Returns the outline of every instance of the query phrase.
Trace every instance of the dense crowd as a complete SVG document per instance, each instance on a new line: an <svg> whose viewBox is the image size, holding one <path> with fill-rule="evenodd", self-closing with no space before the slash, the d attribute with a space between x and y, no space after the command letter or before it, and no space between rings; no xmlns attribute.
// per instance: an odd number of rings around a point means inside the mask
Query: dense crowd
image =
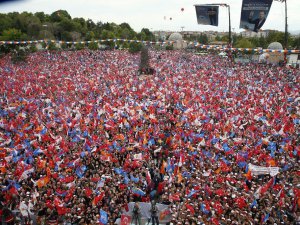
<svg viewBox="0 0 300 225"><path fill-rule="evenodd" d="M154 202L169 205L168 210L159 213L159 219L169 216L169 224L296 224L300 216L300 169L299 165L300 149L300 70L257 64L233 64L227 59L212 55L202 56L180 51L150 52L150 66L156 70L155 75L137 76L140 56L123 51L84 51L71 52L40 52L29 55L27 63L12 64L8 55L0 59L0 102L0 186L0 214L3 224L115 224L128 209L128 202ZM258 175L249 169L249 164L266 168L280 168L276 174L266 172ZM102 218L103 213L108 219Z"/></svg>

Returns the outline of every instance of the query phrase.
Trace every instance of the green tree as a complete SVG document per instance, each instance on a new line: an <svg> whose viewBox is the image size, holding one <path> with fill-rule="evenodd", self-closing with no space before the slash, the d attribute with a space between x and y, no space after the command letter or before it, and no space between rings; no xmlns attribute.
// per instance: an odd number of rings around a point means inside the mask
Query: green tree
<svg viewBox="0 0 300 225"><path fill-rule="evenodd" d="M218 34L215 38L215 41L221 41L222 39Z"/></svg>
<svg viewBox="0 0 300 225"><path fill-rule="evenodd" d="M65 50L69 48L69 47L66 43L62 43L61 45L61 49Z"/></svg>
<svg viewBox="0 0 300 225"><path fill-rule="evenodd" d="M75 23L71 20L66 18L63 18L59 23L59 24L64 31L74 31L75 29L75 25L76 27Z"/></svg>
<svg viewBox="0 0 300 225"><path fill-rule="evenodd" d="M205 34L201 33L200 37L199 35L198 38L198 42L200 42L202 44L208 44L208 36Z"/></svg>
<svg viewBox="0 0 300 225"><path fill-rule="evenodd" d="M174 49L173 45L167 45L166 48L166 50L173 50Z"/></svg>
<svg viewBox="0 0 300 225"><path fill-rule="evenodd" d="M65 41L73 41L72 38L72 37L71 33L67 31L63 31L61 34L61 39Z"/></svg>
<svg viewBox="0 0 300 225"><path fill-rule="evenodd" d="M292 42L291 43L292 47L296 49L300 49L300 36L299 36L295 38L294 38Z"/></svg>
<svg viewBox="0 0 300 225"><path fill-rule="evenodd" d="M77 43L75 46L76 50L81 50L85 48L85 45L81 43Z"/></svg>
<svg viewBox="0 0 300 225"><path fill-rule="evenodd" d="M55 42L50 42L48 45L48 50L53 51L58 50L58 48L56 46Z"/></svg>
<svg viewBox="0 0 300 225"><path fill-rule="evenodd" d="M247 39L243 39L245 38L241 39L237 42L236 47L239 48L253 48L254 46L252 42Z"/></svg>
<svg viewBox="0 0 300 225"><path fill-rule="evenodd" d="M89 49L92 50L98 50L98 43L93 41L91 41L88 46Z"/></svg>
<svg viewBox="0 0 300 225"><path fill-rule="evenodd" d="M239 40L243 39L242 35L238 35L234 34L232 38L233 40L233 46L237 46L236 45Z"/></svg>
<svg viewBox="0 0 300 225"><path fill-rule="evenodd" d="M13 20L8 15L4 14L1 13L0 16L0 34L5 30L12 28L13 28Z"/></svg>
<svg viewBox="0 0 300 225"><path fill-rule="evenodd" d="M87 28L90 32L91 31L96 28L96 24L90 19L89 18L86 22Z"/></svg>
<svg viewBox="0 0 300 225"><path fill-rule="evenodd" d="M44 12L37 12L34 14L38 19L39 17L40 22L42 23L49 22L50 18L48 14L47 16Z"/></svg>
<svg viewBox="0 0 300 225"><path fill-rule="evenodd" d="M36 44L31 44L29 48L29 51L32 52L32 53L37 51L37 49Z"/></svg>
<svg viewBox="0 0 300 225"><path fill-rule="evenodd" d="M39 32L38 39L42 39L53 40L56 38L54 36L50 31L46 30L42 30Z"/></svg>
<svg viewBox="0 0 300 225"><path fill-rule="evenodd" d="M71 31L73 32L70 32L71 38L72 36L72 41L80 41L81 39L81 33L75 31Z"/></svg>
<svg viewBox="0 0 300 225"><path fill-rule="evenodd" d="M94 40L95 38L95 33L92 31L88 31L86 35L85 40L89 41L90 40Z"/></svg>
<svg viewBox="0 0 300 225"><path fill-rule="evenodd" d="M262 36L259 38L259 44L255 47L260 47L265 49L266 47L267 49L267 45L266 38Z"/></svg>
<svg viewBox="0 0 300 225"><path fill-rule="evenodd" d="M141 43L135 42L131 42L129 45L129 52L132 53L136 53L140 51L141 51L141 50L143 46Z"/></svg>
<svg viewBox="0 0 300 225"><path fill-rule="evenodd" d="M221 41L225 42L229 42L229 37L226 35L221 37Z"/></svg>
<svg viewBox="0 0 300 225"><path fill-rule="evenodd" d="M5 30L2 32L1 40L8 41L20 41L21 39L22 33L21 31L14 28L9 28L11 29Z"/></svg>
<svg viewBox="0 0 300 225"><path fill-rule="evenodd" d="M53 22L59 22L63 20L63 19L70 20L71 20L71 16L69 14L66 10L59 10L54 12L53 12L50 17L50 20Z"/></svg>
<svg viewBox="0 0 300 225"><path fill-rule="evenodd" d="M120 37L121 38L126 39L130 39L131 35L131 31L127 28L126 28L122 29L122 31Z"/></svg>

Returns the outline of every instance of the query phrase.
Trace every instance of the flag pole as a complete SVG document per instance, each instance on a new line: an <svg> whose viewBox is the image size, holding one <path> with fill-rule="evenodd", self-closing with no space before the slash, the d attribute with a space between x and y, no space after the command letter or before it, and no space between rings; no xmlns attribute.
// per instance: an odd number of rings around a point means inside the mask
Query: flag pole
<svg viewBox="0 0 300 225"><path fill-rule="evenodd" d="M284 63L286 66L287 62L287 57L288 41L288 27L287 18L288 20L287 13L287 0L284 0L285 4L285 38L284 40L285 44L284 42L285 47L284 56Z"/></svg>
<svg viewBox="0 0 300 225"><path fill-rule="evenodd" d="M231 45L232 43L232 39L231 24L231 18L230 9L230 5L229 5L225 3L215 3L211 4L207 4L205 5L220 6L224 6L228 8L229 25L229 46L232 47Z"/></svg>
<svg viewBox="0 0 300 225"><path fill-rule="evenodd" d="M228 9L229 19L229 47L232 47L232 40L231 25L231 18L230 9L230 5L225 4L225 5Z"/></svg>

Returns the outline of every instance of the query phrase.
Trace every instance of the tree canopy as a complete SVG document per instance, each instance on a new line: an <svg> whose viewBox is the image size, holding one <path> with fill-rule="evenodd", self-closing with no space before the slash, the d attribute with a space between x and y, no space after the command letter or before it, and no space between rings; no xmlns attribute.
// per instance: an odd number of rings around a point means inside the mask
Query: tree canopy
<svg viewBox="0 0 300 225"><path fill-rule="evenodd" d="M3 13L0 14L0 40L9 40L20 41L46 39L51 39L69 41L84 41L100 39L114 38L133 39L154 40L154 35L149 29L144 28L139 32L134 31L128 23L114 24L116 23L102 23L101 21L95 22L90 19L85 20L84 18L72 18L70 14L65 10L57 10L49 15L42 12L31 13L29 12L14 12L5 14Z"/></svg>

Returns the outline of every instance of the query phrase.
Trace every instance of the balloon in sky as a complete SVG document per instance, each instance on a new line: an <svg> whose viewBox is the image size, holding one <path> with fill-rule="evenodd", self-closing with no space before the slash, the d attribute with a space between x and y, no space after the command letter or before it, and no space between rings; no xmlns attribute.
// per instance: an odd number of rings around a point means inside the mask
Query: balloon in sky
<svg viewBox="0 0 300 225"><path fill-rule="evenodd" d="M184 10L184 8L181 8L182 13Z"/></svg>
<svg viewBox="0 0 300 225"><path fill-rule="evenodd" d="M170 20L172 20L172 17L170 17Z"/></svg>

